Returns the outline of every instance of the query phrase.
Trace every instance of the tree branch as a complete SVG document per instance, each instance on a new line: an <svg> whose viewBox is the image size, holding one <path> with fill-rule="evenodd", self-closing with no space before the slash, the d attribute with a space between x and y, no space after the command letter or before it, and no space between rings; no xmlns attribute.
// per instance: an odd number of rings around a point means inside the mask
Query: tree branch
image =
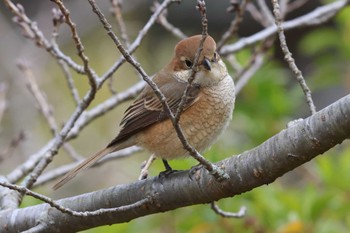
<svg viewBox="0 0 350 233"><path fill-rule="evenodd" d="M297 66L291 52L290 52L288 47L287 45L286 38L284 34L284 30L282 24L282 16L279 4L277 0L272 0L273 7L273 11L275 16L275 21L277 28L281 49L284 55L285 60L287 61L290 68L294 74L302 89L305 95L307 103L308 103L310 109L310 113L313 114L316 112L316 108L313 102L311 92L309 88L306 83L301 71Z"/></svg>
<svg viewBox="0 0 350 233"><path fill-rule="evenodd" d="M42 204L21 209L1 211L0 226L8 226L2 232L15 232L27 230L45 222L44 228L40 232L74 232L102 225L126 222L139 217L156 213L167 211L186 206L197 204L207 203L246 192L261 185L268 184L289 171L325 152L336 145L341 143L350 136L350 94L306 119L298 122L269 139L257 147L236 156L232 156L218 163L217 166L224 167L231 179L219 183L204 168L200 169L194 174L190 176L188 171L183 171L171 174L165 178L155 177L129 184L121 185L98 191L64 199L57 201L58 204L75 211L93 211L103 208L116 208L130 205L151 197L152 202L146 202L137 209L123 211L107 212L97 216L80 218L65 214L46 204ZM14 219L9 223L7 219Z"/></svg>
<svg viewBox="0 0 350 233"><path fill-rule="evenodd" d="M297 18L287 21L283 22L282 26L285 31L295 28L308 26L317 25L321 24L333 17L345 6L348 4L348 0L340 0L317 8L313 11ZM221 48L219 52L222 56L226 56L230 54L238 51L243 48L244 48L261 41L273 35L277 32L277 27L273 25L263 30L248 37L243 38L232 44L226 45Z"/></svg>

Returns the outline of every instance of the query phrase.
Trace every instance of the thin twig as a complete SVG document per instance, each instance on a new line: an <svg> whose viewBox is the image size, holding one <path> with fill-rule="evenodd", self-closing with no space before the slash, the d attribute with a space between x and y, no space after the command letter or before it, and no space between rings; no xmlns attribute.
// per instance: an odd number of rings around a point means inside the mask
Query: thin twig
<svg viewBox="0 0 350 233"><path fill-rule="evenodd" d="M274 40L275 42L275 37L270 37L272 38L267 38L258 48L254 53L250 59L250 60L247 65L236 74L234 79L237 80L235 87L235 92L237 96L239 92L240 92L250 79L264 63L264 59L266 55L266 53L273 44Z"/></svg>
<svg viewBox="0 0 350 233"><path fill-rule="evenodd" d="M0 152L0 163L4 160L12 155L16 148L18 148L19 144L25 140L25 135L23 131L21 131L17 136L12 139L10 143L7 147L7 148Z"/></svg>
<svg viewBox="0 0 350 233"><path fill-rule="evenodd" d="M287 13L291 12L301 7L307 3L309 1L307 0L296 0L292 1L289 1L289 3L287 9Z"/></svg>
<svg viewBox="0 0 350 233"><path fill-rule="evenodd" d="M1 123L3 116L7 106L7 102L6 97L8 87L6 83L0 82L0 123Z"/></svg>
<svg viewBox="0 0 350 233"><path fill-rule="evenodd" d="M126 48L129 48L130 44L130 43L124 20L122 13L122 7L123 1L121 0L111 0L111 4L112 6L111 11L116 20L119 32L120 32L121 38ZM114 79L112 75L108 82L108 87L112 95L117 94L117 93L113 86Z"/></svg>
<svg viewBox="0 0 350 233"><path fill-rule="evenodd" d="M61 60L59 60L57 61L61 68L63 72L66 79L68 85L68 89L69 89L74 101L75 101L76 105L78 105L81 100L79 94L79 93L76 87L71 73L67 64Z"/></svg>
<svg viewBox="0 0 350 233"><path fill-rule="evenodd" d="M126 28L126 27L122 14L122 0L111 0L112 10L112 12L116 20L121 37L124 43L127 48L130 46L130 43Z"/></svg>
<svg viewBox="0 0 350 233"><path fill-rule="evenodd" d="M93 211L75 211L71 209L65 207L61 205L57 202L50 198L44 195L34 192L30 190L25 187L8 183L0 181L0 185L19 192L33 197L46 203L55 208L63 213L69 214L69 215L77 217L98 216L107 213L111 213L128 211L128 210L136 208L151 202L152 198L150 197L141 200L131 204L119 207L111 208L106 208L100 209Z"/></svg>
<svg viewBox="0 0 350 233"><path fill-rule="evenodd" d="M257 0L257 3L260 9L261 13L265 19L264 22L265 22L264 24L266 27L271 25L274 24L274 19L273 15L271 11L267 5L265 0Z"/></svg>
<svg viewBox="0 0 350 233"><path fill-rule="evenodd" d="M4 0L5 4L11 12L15 15L14 20L21 28L23 31L24 35L28 35L26 37L34 41L37 46L40 47L45 48L46 51L55 58L59 60L63 60L68 65L77 72L81 74L85 74L84 67L74 62L70 57L65 55L58 47L53 45L46 39L44 35L37 26L37 23L29 19L29 18L25 13L23 6L19 3L15 4L8 0Z"/></svg>
<svg viewBox="0 0 350 233"><path fill-rule="evenodd" d="M223 34L221 38L218 42L217 45L217 49L220 50L222 46L226 43L228 39L235 36L235 35L238 31L240 23L242 22L244 13L247 3L250 0L243 0L240 6L236 7L235 9L236 12L234 20L232 21L230 26L228 30Z"/></svg>
<svg viewBox="0 0 350 233"><path fill-rule="evenodd" d="M164 10L159 16L157 20L158 23L163 26L166 30L170 32L179 39L182 39L180 40L187 38L188 36L184 33L177 27L176 27L170 23L167 19L167 10ZM154 1L152 8L151 7L152 11L154 11L161 5L157 2L159 1Z"/></svg>
<svg viewBox="0 0 350 233"><path fill-rule="evenodd" d="M300 27L311 26L318 25L323 23L330 19L342 9L347 4L348 0L340 0L317 8L311 12L299 17L282 23L283 30L289 30ZM220 55L225 56L236 52L240 50L274 35L277 31L277 26L273 25L269 27L248 37L243 38L232 44L223 46L219 51Z"/></svg>
<svg viewBox="0 0 350 233"><path fill-rule="evenodd" d="M90 90L86 94L77 107L72 115L59 134L55 138L54 144L49 150L45 152L40 161L34 164L34 168L30 175L23 180L22 185L29 188L33 185L46 167L52 162L54 155L56 155L59 149L64 143L65 139L77 120L85 109L88 107L95 96L97 88L97 81L98 77L89 65L88 59L84 52L84 48L81 42L81 40L77 32L76 25L72 21L70 17L70 13L68 10L60 0L53 0L58 6L64 17L66 22L70 29L72 34L72 38L76 46L77 51L79 56L82 60L84 64L84 70L88 78L90 86Z"/></svg>
<svg viewBox="0 0 350 233"><path fill-rule="evenodd" d="M45 144L47 145L42 146L38 151L29 156L29 158L23 163L19 165L14 169L7 175L6 176L10 183L15 183L21 180L22 179L33 170L40 160L50 149L50 148L54 147L55 141L55 139L51 139L50 141Z"/></svg>
<svg viewBox="0 0 350 233"><path fill-rule="evenodd" d="M248 2L246 7L246 11L249 12L253 19L260 24L265 27L269 26L267 22L266 21L265 17L257 8L252 2Z"/></svg>
<svg viewBox="0 0 350 233"><path fill-rule="evenodd" d="M175 1L171 0L164 0L160 5L155 11L144 26L139 32L138 35L134 41L130 46L128 49L128 54L133 54L140 45L143 39L147 34L149 30L155 23L160 14L172 3ZM101 86L104 82L106 80L112 76L113 74L126 60L124 56L120 56L122 57L114 64L112 66L106 73L102 75L100 79L99 78L98 86Z"/></svg>
<svg viewBox="0 0 350 233"><path fill-rule="evenodd" d="M67 63L60 59L56 59L58 64L61 68L66 78L67 84L73 98L76 104L77 105L78 105L80 101L80 97L72 76L68 66ZM53 23L53 27L52 38L51 42L53 46L58 48L59 47L57 41L59 35L59 31L60 27L64 22L64 17L61 11L60 11L53 7L52 11L53 19L52 18Z"/></svg>
<svg viewBox="0 0 350 233"><path fill-rule="evenodd" d="M310 89L309 88L306 83L301 71L300 70L297 66L293 57L287 45L286 39L284 34L284 30L282 24L282 20L280 12L280 8L279 4L277 0L272 0L273 7L273 11L275 16L275 22L277 27L281 48L285 56L284 57L285 59L288 63L290 68L293 72L303 91L306 97L307 104L308 104L310 109L310 113L312 114L316 113L316 108L313 102Z"/></svg>
<svg viewBox="0 0 350 233"><path fill-rule="evenodd" d="M71 144L67 143L64 143L63 146L63 148L74 161L78 161L83 159L83 156L82 156L76 152L74 148Z"/></svg>
<svg viewBox="0 0 350 233"><path fill-rule="evenodd" d="M93 91L97 89L97 81L98 77L94 71L92 69L89 64L89 60L85 53L84 52L84 47L78 34L77 29L75 24L71 19L69 10L67 9L61 0L51 0L56 3L63 15L65 19L66 24L68 25L71 31L73 41L74 41L77 51L79 56L83 62L84 66L84 70L86 73L88 77L90 85Z"/></svg>
<svg viewBox="0 0 350 233"><path fill-rule="evenodd" d="M148 171L150 167L154 160L155 162L156 158L154 154L152 154L144 163L141 167L141 170L138 180L142 180L147 178L148 176Z"/></svg>
<svg viewBox="0 0 350 233"><path fill-rule="evenodd" d="M284 20L287 13L288 2L291 0L277 0L279 1L278 5L279 3L279 10L281 21L282 22Z"/></svg>
<svg viewBox="0 0 350 233"><path fill-rule="evenodd" d="M242 70L242 66L238 61L236 57L236 56L233 55L235 54L229 54L226 58L227 61L231 67L234 71L234 73L237 73L241 71Z"/></svg>
<svg viewBox="0 0 350 233"><path fill-rule="evenodd" d="M53 115L53 109L51 105L48 102L43 91L41 90L40 89L37 83L32 71L28 66L24 60L19 60L17 64L18 68L23 72L27 82L27 86L29 90L34 97L38 105L40 111L46 120L51 130L51 132L54 136L56 135L58 130L58 126L55 119Z"/></svg>
<svg viewBox="0 0 350 233"><path fill-rule="evenodd" d="M239 78L235 85L235 94L238 95L243 88L253 76L256 72L262 65L264 61L265 54L261 53L254 56L254 57L244 69L237 75Z"/></svg>
<svg viewBox="0 0 350 233"><path fill-rule="evenodd" d="M241 218L245 217L246 213L246 207L244 206L241 207L239 211L235 213L236 212L227 212L222 210L215 202L211 202L211 209L217 214L223 217L228 218Z"/></svg>

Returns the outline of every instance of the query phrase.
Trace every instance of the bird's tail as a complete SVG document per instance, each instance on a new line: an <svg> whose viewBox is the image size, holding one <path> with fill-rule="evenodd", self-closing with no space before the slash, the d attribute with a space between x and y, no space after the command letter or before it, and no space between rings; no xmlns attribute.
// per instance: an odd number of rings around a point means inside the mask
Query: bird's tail
<svg viewBox="0 0 350 233"><path fill-rule="evenodd" d="M122 149L117 146L113 146L109 147L105 147L107 148L101 150L90 157L86 159L79 164L74 168L62 177L53 187L54 190L56 190L65 184L72 179L80 172L92 166L93 165L100 159L106 155L117 150Z"/></svg>

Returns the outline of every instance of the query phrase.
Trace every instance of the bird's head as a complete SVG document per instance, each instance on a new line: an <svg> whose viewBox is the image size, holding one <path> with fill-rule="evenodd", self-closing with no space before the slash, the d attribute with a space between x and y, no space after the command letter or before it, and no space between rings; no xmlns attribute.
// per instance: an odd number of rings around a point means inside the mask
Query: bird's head
<svg viewBox="0 0 350 233"><path fill-rule="evenodd" d="M227 72L225 64L222 61L219 55L216 51L216 44L214 40L211 36L207 36L204 42L203 47L197 65L197 71L194 82L200 84L198 85L207 86L214 85L220 81L226 76ZM175 55L168 67L171 71L175 73L175 78L176 78L182 81L187 81L191 74L195 59L202 37L202 35L196 35L180 41L175 48Z"/></svg>

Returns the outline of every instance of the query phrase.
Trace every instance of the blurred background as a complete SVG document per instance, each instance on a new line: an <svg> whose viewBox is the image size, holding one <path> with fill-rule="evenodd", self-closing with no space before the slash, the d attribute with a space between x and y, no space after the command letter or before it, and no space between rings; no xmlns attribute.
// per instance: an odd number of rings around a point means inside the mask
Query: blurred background
<svg viewBox="0 0 350 233"><path fill-rule="evenodd" d="M92 229L84 232L160 232L164 233L187 232L195 233L210 232L346 232L350 229L350 171L350 142L345 142L321 156L276 180L273 184L255 189L239 196L219 201L218 205L227 211L238 211L243 204L249 210L244 219L225 219L215 214L208 205L193 206L165 213L140 218L128 223ZM0 174L7 174L43 146L52 138L49 127L39 111L34 98L27 88L26 79L16 64L24 61L30 68L41 89L46 95L58 123L63 125L72 113L75 107L63 74L56 61L45 51L21 35L21 30L12 20L12 16L1 1L0 6L0 106L6 104L5 110L0 112ZM302 91L285 62L277 41L269 52L268 60L237 96L234 114L230 127L213 147L204 154L210 161L217 161L253 148L283 129L289 121L309 116L309 111ZM350 8L346 7L332 20L320 26L291 30L286 33L288 45L312 92L317 109L321 109L350 92ZM37 188L36 191L57 199L119 184L132 182L138 178L141 163L149 157L145 151L129 157L113 161L85 172L57 192L52 191L51 184ZM77 27L93 68L101 75L121 56L102 27L86 1L64 1ZM117 133L122 115L129 103L124 103L116 108L94 121L82 131L79 137L71 142L78 154L87 156L105 146ZM166 65L172 56L174 46L179 40L159 25L154 25L134 55L150 76ZM168 20L188 35L201 34L200 16L195 7L197 1L184 1L180 4L172 4L168 11ZM151 15L150 7L153 1L128 0L123 3L123 15L131 42ZM226 11L230 4L229 0L211 1L206 1L210 33L217 40L227 29L235 15ZM14 1L23 4L28 16L36 22L47 38L52 38L52 10L55 6L51 1L36 1ZM139 80L137 75L127 63L114 74L113 88L117 91L122 91ZM63 25L59 34L58 42L64 52L80 64L68 27ZM239 37L246 37L262 29L261 25L254 21L249 14L245 14L238 33ZM331 1L316 1L311 1L287 15L287 20L301 15ZM97 1L117 33L116 21L111 14L111 1ZM87 77L72 73L81 97L88 89ZM71 162L71 158L61 149L48 169ZM196 164L192 158L170 162L174 169L187 169ZM111 96L106 83L93 102L89 109ZM253 49L247 48L236 53L238 61L244 65L251 55ZM151 168L150 176L157 175L164 167L158 159ZM41 202L26 196L23 206L33 205ZM11 142L24 136L12 152L7 154Z"/></svg>

